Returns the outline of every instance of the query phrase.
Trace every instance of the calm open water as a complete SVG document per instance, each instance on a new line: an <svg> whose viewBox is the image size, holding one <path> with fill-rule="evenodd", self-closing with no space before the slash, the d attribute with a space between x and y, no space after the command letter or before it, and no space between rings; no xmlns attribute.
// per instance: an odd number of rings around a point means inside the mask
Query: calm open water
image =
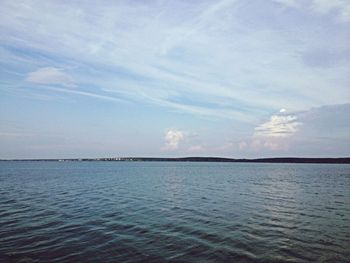
<svg viewBox="0 0 350 263"><path fill-rule="evenodd" d="M4 162L0 163L0 262L194 262L350 262L350 165L308 164L279 164L140 162Z"/></svg>

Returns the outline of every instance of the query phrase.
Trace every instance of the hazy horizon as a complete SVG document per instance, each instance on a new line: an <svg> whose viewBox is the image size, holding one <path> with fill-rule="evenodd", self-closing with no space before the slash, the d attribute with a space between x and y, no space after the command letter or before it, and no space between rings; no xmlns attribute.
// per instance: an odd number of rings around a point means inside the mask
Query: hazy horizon
<svg viewBox="0 0 350 263"><path fill-rule="evenodd" d="M0 106L0 159L147 157L215 156L234 158L303 157L350 157L350 1L304 0L273 0L263 1L223 0L219 1L125 1L115 2L101 1L97 3L78 1L0 1L0 55L1 59Z"/></svg>

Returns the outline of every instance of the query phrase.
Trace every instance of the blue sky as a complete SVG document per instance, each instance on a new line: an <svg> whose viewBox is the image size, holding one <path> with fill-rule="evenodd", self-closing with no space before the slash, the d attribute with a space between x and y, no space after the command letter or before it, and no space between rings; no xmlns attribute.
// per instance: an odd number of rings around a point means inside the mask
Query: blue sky
<svg viewBox="0 0 350 263"><path fill-rule="evenodd" d="M350 156L350 3L346 0L276 0L170 1L86 1L11 1L0 2L0 158L55 158L133 156L219 156L238 157L301 156L317 157L334 156Z"/></svg>

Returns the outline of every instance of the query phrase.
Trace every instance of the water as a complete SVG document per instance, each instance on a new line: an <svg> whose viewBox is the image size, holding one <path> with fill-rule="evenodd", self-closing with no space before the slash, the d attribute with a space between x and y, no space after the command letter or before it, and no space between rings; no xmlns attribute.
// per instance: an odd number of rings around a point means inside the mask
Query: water
<svg viewBox="0 0 350 263"><path fill-rule="evenodd" d="M350 165L304 164L193 163L152 162L0 162L0 262L204 262L350 262Z"/></svg>

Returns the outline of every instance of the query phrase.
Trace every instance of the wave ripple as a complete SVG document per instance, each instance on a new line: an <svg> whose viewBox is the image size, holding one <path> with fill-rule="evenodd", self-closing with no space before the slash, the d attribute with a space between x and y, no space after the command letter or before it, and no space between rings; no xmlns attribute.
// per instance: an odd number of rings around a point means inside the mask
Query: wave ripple
<svg viewBox="0 0 350 263"><path fill-rule="evenodd" d="M191 163L145 162L0 162L0 262L350 262L350 165L287 164Z"/></svg>

